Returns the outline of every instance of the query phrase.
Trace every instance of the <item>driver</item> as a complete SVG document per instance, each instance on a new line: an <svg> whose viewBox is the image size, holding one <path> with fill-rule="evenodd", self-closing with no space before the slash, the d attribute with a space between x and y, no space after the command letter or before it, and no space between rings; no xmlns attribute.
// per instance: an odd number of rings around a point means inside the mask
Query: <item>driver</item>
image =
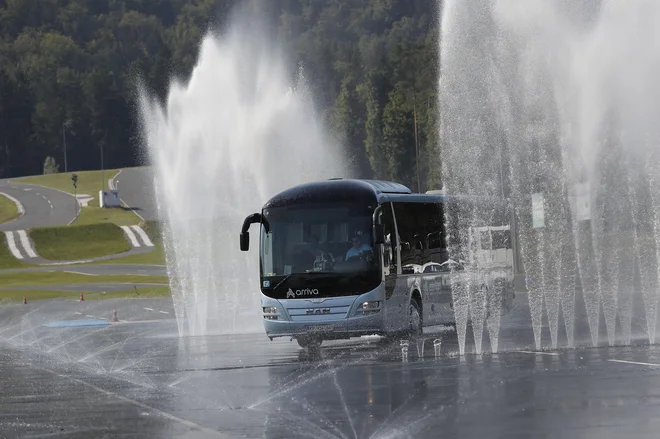
<svg viewBox="0 0 660 439"><path fill-rule="evenodd" d="M364 255L372 251L371 247L367 244L361 243L360 237L356 235L352 238L352 242L353 246L347 251L345 258L346 261L353 257L359 257Z"/></svg>

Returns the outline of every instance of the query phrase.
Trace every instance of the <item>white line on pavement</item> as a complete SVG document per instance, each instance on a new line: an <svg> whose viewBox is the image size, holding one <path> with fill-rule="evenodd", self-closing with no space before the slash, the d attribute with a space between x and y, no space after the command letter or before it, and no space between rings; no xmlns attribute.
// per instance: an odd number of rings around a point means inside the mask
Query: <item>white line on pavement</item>
<svg viewBox="0 0 660 439"><path fill-rule="evenodd" d="M32 246L25 230L19 230L18 232L22 246L25 251L30 258L37 258L38 256Z"/></svg>
<svg viewBox="0 0 660 439"><path fill-rule="evenodd" d="M519 351L517 352L532 354L544 355L555 356L559 356L559 354L557 353L548 352L536 351Z"/></svg>
<svg viewBox="0 0 660 439"><path fill-rule="evenodd" d="M141 238L144 244L149 247L153 247L154 245L152 241L151 241L146 233L141 227L137 225L136 225L131 226L131 227Z"/></svg>
<svg viewBox="0 0 660 439"><path fill-rule="evenodd" d="M122 229L125 233L131 242L132 247L141 247L141 246L132 230L127 226L121 226Z"/></svg>
<svg viewBox="0 0 660 439"><path fill-rule="evenodd" d="M159 311L160 313L165 314L169 314L169 312L163 311Z"/></svg>
<svg viewBox="0 0 660 439"><path fill-rule="evenodd" d="M624 360L610 359L609 362L613 362L620 363L637 365L648 366L656 367L660 367L660 364L649 363L641 362L630 361Z"/></svg>
<svg viewBox="0 0 660 439"><path fill-rule="evenodd" d="M14 257L18 259L23 259L23 256L16 245L15 239L13 233L14 232L9 231L5 233L8 245L9 248Z"/></svg>
<svg viewBox="0 0 660 439"><path fill-rule="evenodd" d="M154 309L150 308L146 308L146 307L143 309L150 311L154 311Z"/></svg>
<svg viewBox="0 0 660 439"><path fill-rule="evenodd" d="M82 272L76 271L62 271L66 273L67 273L83 275L92 276L99 276L99 274L89 273Z"/></svg>

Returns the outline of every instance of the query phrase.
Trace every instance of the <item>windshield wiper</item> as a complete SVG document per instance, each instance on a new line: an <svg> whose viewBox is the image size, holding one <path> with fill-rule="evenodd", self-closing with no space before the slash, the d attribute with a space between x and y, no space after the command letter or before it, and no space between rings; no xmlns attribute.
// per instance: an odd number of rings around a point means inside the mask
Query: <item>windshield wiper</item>
<svg viewBox="0 0 660 439"><path fill-rule="evenodd" d="M272 291L275 292L276 292L279 286L281 285L293 275L293 273L290 273L284 277L277 285L275 285Z"/></svg>

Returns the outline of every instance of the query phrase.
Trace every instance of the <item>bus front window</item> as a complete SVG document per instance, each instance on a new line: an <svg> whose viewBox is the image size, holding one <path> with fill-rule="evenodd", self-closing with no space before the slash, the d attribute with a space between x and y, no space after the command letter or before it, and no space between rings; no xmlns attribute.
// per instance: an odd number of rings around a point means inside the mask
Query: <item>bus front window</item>
<svg viewBox="0 0 660 439"><path fill-rule="evenodd" d="M264 215L268 223L269 231L262 225L260 252L262 277L268 277L295 274L328 273L351 273L378 270L378 260L374 254L371 233L373 207L365 206L305 205L264 209Z"/></svg>

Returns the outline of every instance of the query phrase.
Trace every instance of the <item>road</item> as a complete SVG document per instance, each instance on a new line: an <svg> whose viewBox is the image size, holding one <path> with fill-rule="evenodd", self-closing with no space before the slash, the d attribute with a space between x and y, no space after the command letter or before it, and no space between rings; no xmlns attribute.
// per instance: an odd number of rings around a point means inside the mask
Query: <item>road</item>
<svg viewBox="0 0 660 439"><path fill-rule="evenodd" d="M120 196L123 202L133 209L138 216L145 220L158 220L158 214L156 200L153 184L153 174L150 167L139 167L137 168L126 168L116 175L113 182L115 187L119 190Z"/></svg>
<svg viewBox="0 0 660 439"><path fill-rule="evenodd" d="M168 275L166 266L162 265L121 264L112 264L111 262L106 264L78 265L68 265L46 266L16 269L12 269L0 270L0 274L5 273L26 273L44 271L64 271L73 272L96 275L137 275L160 276L164 276Z"/></svg>
<svg viewBox="0 0 660 439"><path fill-rule="evenodd" d="M526 340L515 340L515 333L506 332L507 346L517 348L494 354L458 356L455 338L445 336L438 357L430 339L419 352L412 344L406 358L398 343L388 344L375 338L331 343L317 352L304 351L288 340L268 341L263 334L252 334L178 338L170 300L75 301L64 301L0 307L0 368L4 373L0 385L0 438L28 437L82 438L93 437L188 438L439 438L490 438L557 437L586 438L655 437L658 427L656 403L660 385L660 350L657 346L637 345L534 352ZM108 319L115 308L121 322L90 327L43 327L55 323L66 326L70 318L90 322L103 317Z"/></svg>
<svg viewBox="0 0 660 439"><path fill-rule="evenodd" d="M5 179L0 181L0 192L6 193L19 201L22 205L25 211L23 216L11 222L0 224L0 231L8 231L23 230L35 227L55 226L68 224L75 219L76 211L76 202L74 197L69 194L40 186L12 183Z"/></svg>

